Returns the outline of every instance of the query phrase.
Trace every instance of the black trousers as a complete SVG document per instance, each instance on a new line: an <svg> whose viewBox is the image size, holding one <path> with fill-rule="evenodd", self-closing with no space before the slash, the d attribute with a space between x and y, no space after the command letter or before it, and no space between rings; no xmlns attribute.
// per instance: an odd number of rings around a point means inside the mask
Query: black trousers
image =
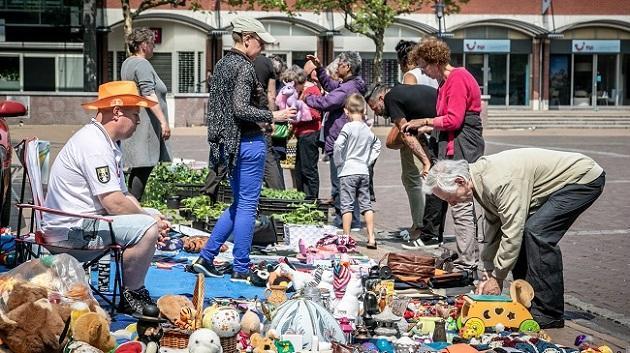
<svg viewBox="0 0 630 353"><path fill-rule="evenodd" d="M264 183L266 187L273 189L277 189L284 190L285 188L284 178L282 169L280 165L280 160L282 156L277 152L273 148L271 137L267 135L266 139L267 143L267 150L264 169Z"/></svg>
<svg viewBox="0 0 630 353"><path fill-rule="evenodd" d="M523 240L519 257L513 271L513 278L518 279L526 279L532 286L536 295L532 303L531 313L540 324L563 319L564 309L564 293L562 257L559 242L580 214L590 207L601 194L605 184L605 172L602 175L590 183L583 185L574 184L568 185L550 195L547 201L533 214L527 220L524 227Z"/></svg>
<svg viewBox="0 0 630 353"><path fill-rule="evenodd" d="M305 193L307 199L319 199L319 179L318 168L319 152L318 145L319 131L316 131L297 137L297 143L295 169L295 180L297 190Z"/></svg>
<svg viewBox="0 0 630 353"><path fill-rule="evenodd" d="M209 166L209 172L206 179L205 183L201 190L202 193L209 196L213 202L217 201L218 192L218 188L221 181L226 178L227 172L227 167L224 165L213 166L211 163Z"/></svg>
<svg viewBox="0 0 630 353"><path fill-rule="evenodd" d="M129 192L139 201L141 201L148 179L154 167L150 166L148 167L139 167L131 168L129 172L128 185Z"/></svg>
<svg viewBox="0 0 630 353"><path fill-rule="evenodd" d="M432 194L427 194L425 197L425 208L423 218L423 224L420 229L424 238L424 236L434 238L441 242L443 241L443 236L445 224L446 214L448 203L440 199L436 196Z"/></svg>

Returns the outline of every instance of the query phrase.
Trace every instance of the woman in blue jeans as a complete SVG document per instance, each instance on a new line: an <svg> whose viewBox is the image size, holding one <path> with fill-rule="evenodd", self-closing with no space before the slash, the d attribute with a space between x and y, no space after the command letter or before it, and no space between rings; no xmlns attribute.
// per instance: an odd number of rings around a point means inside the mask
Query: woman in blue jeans
<svg viewBox="0 0 630 353"><path fill-rule="evenodd" d="M266 109L264 99L265 94L261 84L257 80L253 63L254 58L264 49L264 45L276 42L257 19L238 17L232 21L234 46L216 65L210 87L207 118L208 122L208 140L210 148L210 164L215 166L226 165L234 198L233 203L219 218L206 245L201 251L200 256L193 264L194 271L213 277L222 277L223 273L216 269L213 262L224 242L233 234L234 240L233 255L234 259L232 281L247 281L249 274L249 254L253 237L256 210L262 185L266 152L266 145L261 126L273 122L286 121L296 115L295 108L273 112Z"/></svg>

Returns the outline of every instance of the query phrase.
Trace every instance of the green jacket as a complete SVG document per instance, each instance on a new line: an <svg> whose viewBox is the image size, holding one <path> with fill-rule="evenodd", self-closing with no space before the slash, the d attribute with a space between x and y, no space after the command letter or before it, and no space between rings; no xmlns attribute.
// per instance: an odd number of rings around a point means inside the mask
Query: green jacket
<svg viewBox="0 0 630 353"><path fill-rule="evenodd" d="M520 251L525 223L529 215L533 214L548 198L551 194L569 184L588 184L601 175L604 170L594 160L581 154L533 148L524 148L505 151L497 154L481 157L477 162L470 164L471 177L474 188L474 196L485 212L485 245L481 255L484 269L492 272L497 279L504 279L517 261Z"/></svg>

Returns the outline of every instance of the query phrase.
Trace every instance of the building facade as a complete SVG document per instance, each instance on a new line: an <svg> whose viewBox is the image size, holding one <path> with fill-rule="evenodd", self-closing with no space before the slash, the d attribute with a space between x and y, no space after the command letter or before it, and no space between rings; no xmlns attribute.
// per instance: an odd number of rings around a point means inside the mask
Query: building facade
<svg viewBox="0 0 630 353"><path fill-rule="evenodd" d="M619 0L599 0L595 8L592 0L553 0L543 15L544 0L470 0L458 13L444 17L444 27L440 26L432 8L397 18L394 24L385 32L384 81L394 84L400 77L394 47L400 39L415 40L442 31L452 51L453 65L467 67L478 81L483 94L489 96L489 107L497 109L525 109L529 110L598 108L609 109L627 108L630 104L630 6L620 6ZM327 61L343 50L359 50L364 60L363 76L370 82L374 44L366 37L344 30L342 14L303 12L292 18L280 13L216 8L217 2L208 0L201 4L212 12L190 10L166 6L142 12L133 25L153 28L158 38L151 61L171 93L171 99L205 97L207 74L232 44L229 25L232 18L241 14L258 18L278 40L279 44L267 47L267 54L279 54L289 64L303 65L307 54L315 53ZM58 0L0 0L0 94L24 94L30 92L83 92L83 37L81 1ZM122 11L118 0L103 0L99 5L97 18L98 82L118 79L120 65L125 58Z"/></svg>

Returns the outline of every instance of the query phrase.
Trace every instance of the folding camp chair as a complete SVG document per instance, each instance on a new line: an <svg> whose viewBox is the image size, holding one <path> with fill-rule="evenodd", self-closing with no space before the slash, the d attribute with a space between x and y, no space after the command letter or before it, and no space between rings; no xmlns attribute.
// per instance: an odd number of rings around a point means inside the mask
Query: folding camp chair
<svg viewBox="0 0 630 353"><path fill-rule="evenodd" d="M47 159L45 155L40 156L40 147L44 144L36 138L30 138L23 141L15 147L16 151L23 166L23 174L20 199L20 203L16 205L19 210L16 240L16 255L19 263L40 255L43 248L52 254L67 253L83 263L83 267L87 270L91 268L107 255L110 255L115 264L113 290L108 294L100 290L90 283L93 292L111 306L110 313L113 317L116 307L116 298L121 296L123 275L123 254L124 248L116 242L112 225L114 219L96 215L71 213L44 207L44 195L42 183L42 169L47 180ZM43 213L48 213L85 219L90 219L108 223L111 240L111 245L97 249L81 249L53 246L45 243L45 236L42 226ZM32 212L28 234L21 234L21 222L24 209L31 209ZM27 179L32 193L32 204L24 202Z"/></svg>

